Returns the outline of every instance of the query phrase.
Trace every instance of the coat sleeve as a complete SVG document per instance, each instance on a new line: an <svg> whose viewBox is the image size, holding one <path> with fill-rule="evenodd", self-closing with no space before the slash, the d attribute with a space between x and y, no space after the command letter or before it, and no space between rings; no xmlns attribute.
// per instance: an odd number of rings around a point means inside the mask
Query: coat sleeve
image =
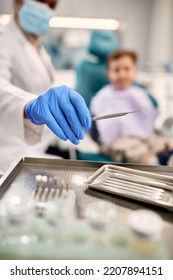
<svg viewBox="0 0 173 280"><path fill-rule="evenodd" d="M24 118L24 108L27 103L33 99L37 97L37 96L29 92L24 91L19 88L15 86L11 83L12 75L11 71L12 67L12 55L13 47L5 36L5 34L0 34L0 109L1 125L4 126L4 130L11 130L11 132L14 136L24 140L29 144L34 144L40 141L42 134L43 126L37 126L33 125L30 121Z"/></svg>

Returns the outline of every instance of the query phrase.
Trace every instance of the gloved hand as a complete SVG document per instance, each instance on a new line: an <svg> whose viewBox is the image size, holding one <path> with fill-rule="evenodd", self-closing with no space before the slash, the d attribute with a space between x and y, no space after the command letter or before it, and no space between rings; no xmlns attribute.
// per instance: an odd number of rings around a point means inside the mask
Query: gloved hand
<svg viewBox="0 0 173 280"><path fill-rule="evenodd" d="M45 124L60 138L65 141L69 139L73 144L79 144L79 140L83 140L85 131L89 129L91 125L91 117L84 100L82 96L72 89L66 86L61 86L49 89L49 90L30 102L25 108L25 112L26 116L30 119L32 123L39 125Z"/></svg>

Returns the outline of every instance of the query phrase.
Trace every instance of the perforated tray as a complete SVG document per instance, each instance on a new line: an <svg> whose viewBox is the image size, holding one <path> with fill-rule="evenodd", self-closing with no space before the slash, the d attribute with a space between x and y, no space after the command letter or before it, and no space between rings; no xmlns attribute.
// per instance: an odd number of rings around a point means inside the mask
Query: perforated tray
<svg viewBox="0 0 173 280"><path fill-rule="evenodd" d="M106 199L114 202L118 202L121 206L130 207L131 209L132 203L131 205L122 199L112 198L109 197L105 194L97 194L99 193L88 189L88 186L85 184L89 177L90 177L101 167L107 163L105 162L97 162L83 161L69 160L41 158L33 158L25 157L13 163L8 170L3 176L0 180L0 199L4 199L3 198L5 194L16 195L20 194L21 198L26 198L32 195L33 192L36 188L36 182L35 177L39 174L44 176L53 177L55 176L62 179L66 182L70 182L70 187L76 191L78 199L82 208L85 208L89 202L99 198ZM169 167L159 166L152 166L132 164L111 164L114 166L124 166L136 170L149 171L155 174L162 174L170 176L173 176L173 168Z"/></svg>
<svg viewBox="0 0 173 280"><path fill-rule="evenodd" d="M29 197L36 188L36 182L35 178L36 174L45 175L49 177L58 176L63 179L71 182L71 187L76 191L78 207L82 217L88 203L101 199L108 201L116 205L119 214L118 219L121 223L125 223L128 215L131 211L141 208L148 208L155 211L161 215L164 221L164 238L171 254L171 259L173 259L173 245L172 241L173 231L173 214L166 209L152 205L121 197L122 196L111 195L105 192L89 188L85 183L97 170L107 163L105 162L98 162L67 160L33 158L26 157L14 162L9 169L0 180L0 205L6 194L16 194L20 193L21 196L25 198ZM136 170L149 171L155 174L161 174L171 176L173 176L173 168L165 166L153 166L133 164L111 164L115 166L124 166L129 168L132 170Z"/></svg>

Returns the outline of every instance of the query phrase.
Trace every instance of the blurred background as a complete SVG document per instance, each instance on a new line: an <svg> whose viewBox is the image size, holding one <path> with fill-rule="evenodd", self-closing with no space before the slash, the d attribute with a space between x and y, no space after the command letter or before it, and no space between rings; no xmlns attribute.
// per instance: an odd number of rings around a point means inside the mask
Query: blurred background
<svg viewBox="0 0 173 280"><path fill-rule="evenodd" d="M116 33L117 42L117 46L132 49L138 53L139 57L138 68L139 66L138 77L138 81L144 84L156 99L158 102L161 113L156 123L156 129L162 129L168 117L170 122L167 122L169 133L172 122L172 116L173 94L173 0L86 0L61 0L57 8L54 19L50 23L50 30L41 38L44 45L51 57L56 70L56 78L55 85L65 84L71 87L76 88L77 83L76 70L78 63L92 54L88 52L88 47L92 30L101 29ZM1 28L6 25L12 12L12 0L0 1L0 24ZM172 135L168 135L172 140Z"/></svg>
<svg viewBox="0 0 173 280"><path fill-rule="evenodd" d="M120 23L116 28L120 38L121 46L123 47L135 49L139 55L139 78L147 83L164 108L165 106L165 100L167 91L173 91L172 85L173 81L172 76L173 67L172 63L173 57L173 0L86 0L88 1L80 0L61 0L57 8L57 17L66 17L64 28L62 24L59 28L57 20L57 28L51 28L43 38L44 45L52 57L53 63L58 70L69 69L64 75L64 71L58 71L57 79L58 83L67 83L71 86L74 86L75 80L73 69L75 63L85 55L86 47L88 45L90 29L81 29L80 22L76 23L76 28L71 28L71 22L69 17L83 18L110 19L116 20ZM9 18L6 16L12 12L12 0L0 1L1 24L6 24ZM94 22L91 28L95 29Z"/></svg>
<svg viewBox="0 0 173 280"><path fill-rule="evenodd" d="M151 66L160 66L172 59L173 51L173 40L172 36L173 22L173 0L91 0L83 1L85 0L61 0L57 8L57 15L61 17L73 17L111 19L115 19L121 22L123 24L119 26L122 46L129 48L135 48L140 57L140 66L145 67L149 65ZM68 21L65 28L60 27L55 30L50 30L48 36L52 36L60 44L59 49L64 44L69 47L74 48L80 45L80 47L87 43L87 32L83 30L80 30L80 37L79 34L78 29L73 29L69 31L70 21ZM7 0L5 1L0 1L0 14L10 14L12 11L12 0ZM60 68L65 66L57 63L57 67ZM3 23L2 17L1 22Z"/></svg>

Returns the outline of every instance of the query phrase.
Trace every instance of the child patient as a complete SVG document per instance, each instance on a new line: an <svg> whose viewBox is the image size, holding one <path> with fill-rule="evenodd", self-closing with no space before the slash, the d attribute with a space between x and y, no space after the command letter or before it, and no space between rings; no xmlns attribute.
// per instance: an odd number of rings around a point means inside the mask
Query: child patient
<svg viewBox="0 0 173 280"><path fill-rule="evenodd" d="M104 87L92 98L90 110L93 116L97 116L121 112L128 112L140 109L143 109L143 111L121 117L97 121L95 123L99 136L99 143L104 147L102 151L106 151L105 147L114 147L122 151L126 151L126 155L129 154L129 158L134 156L133 152L137 154L146 154L146 148L148 151L148 142L146 147L146 139L149 139L154 133L154 125L158 112L146 90L134 84L137 72L137 54L133 51L120 49L120 50L113 52L107 59L108 76L110 83ZM144 162L137 157L136 160L131 160L133 161ZM113 156L112 149L109 155ZM144 145L142 150L142 144ZM132 148L136 146L136 149Z"/></svg>

